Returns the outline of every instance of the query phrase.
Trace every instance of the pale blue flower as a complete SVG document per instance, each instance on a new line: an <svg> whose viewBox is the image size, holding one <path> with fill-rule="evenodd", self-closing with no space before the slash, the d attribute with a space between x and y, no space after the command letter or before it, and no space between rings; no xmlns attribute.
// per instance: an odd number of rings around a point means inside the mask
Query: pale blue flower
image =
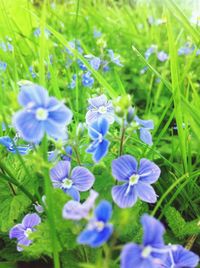
<svg viewBox="0 0 200 268"><path fill-rule="evenodd" d="M52 137L56 139L62 138L66 137L65 130L66 125L70 123L72 119L72 112L60 101L53 97L49 97L47 90L40 86L35 84L30 83L22 86L18 98L18 100L23 109L19 111L14 115L13 120L13 124L20 134L23 139L29 142L37 143L41 141L45 133Z"/></svg>
<svg viewBox="0 0 200 268"><path fill-rule="evenodd" d="M86 114L86 123L89 124L90 124L96 121L101 118L105 118L108 120L109 124L112 124L114 121L114 109L111 101L110 100L108 101L106 96L104 94L93 98L90 98L88 101L89 104L88 111Z"/></svg>

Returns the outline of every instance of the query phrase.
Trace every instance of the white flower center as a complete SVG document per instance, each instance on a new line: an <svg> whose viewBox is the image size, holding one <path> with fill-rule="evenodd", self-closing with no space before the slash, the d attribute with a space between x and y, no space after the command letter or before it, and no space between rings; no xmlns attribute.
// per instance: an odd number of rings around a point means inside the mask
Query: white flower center
<svg viewBox="0 0 200 268"><path fill-rule="evenodd" d="M36 111L36 119L42 121L46 120L48 117L48 111L46 109L42 108L38 108Z"/></svg>
<svg viewBox="0 0 200 268"><path fill-rule="evenodd" d="M98 112L102 114L105 114L107 111L107 107L103 106L101 106L98 108Z"/></svg>
<svg viewBox="0 0 200 268"><path fill-rule="evenodd" d="M31 228L27 228L24 233L27 238L28 238L31 233L32 233L32 229Z"/></svg>
<svg viewBox="0 0 200 268"><path fill-rule="evenodd" d="M141 255L142 255L143 258L146 258L150 255L152 251L152 247L150 246L146 246L143 250Z"/></svg>
<svg viewBox="0 0 200 268"><path fill-rule="evenodd" d="M100 232L104 229L105 223L102 221L91 221L89 224L88 229L93 230L98 230L96 231Z"/></svg>
<svg viewBox="0 0 200 268"><path fill-rule="evenodd" d="M70 189L72 186L72 180L71 180L67 178L65 178L62 182L62 188L66 189Z"/></svg>
<svg viewBox="0 0 200 268"><path fill-rule="evenodd" d="M129 183L131 186L137 184L140 177L138 174L133 174L129 179Z"/></svg>

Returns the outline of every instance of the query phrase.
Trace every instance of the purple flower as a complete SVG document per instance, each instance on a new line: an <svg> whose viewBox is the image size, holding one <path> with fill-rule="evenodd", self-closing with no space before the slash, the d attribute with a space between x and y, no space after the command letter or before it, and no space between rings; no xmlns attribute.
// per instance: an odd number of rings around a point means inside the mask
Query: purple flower
<svg viewBox="0 0 200 268"><path fill-rule="evenodd" d="M163 234L165 230L163 225L159 221L152 217L147 215L143 215L141 219L141 224L142 222L144 232L143 237L143 241L142 245L131 243L125 245L122 251L121 256L121 268L131 268L135 267L140 268L161 268L161 265L166 257L166 250L163 248L165 247L163 239Z"/></svg>
<svg viewBox="0 0 200 268"><path fill-rule="evenodd" d="M89 104L88 111L86 115L86 123L89 124L90 124L96 121L100 118L106 118L111 125L114 121L114 109L111 101L108 101L106 96L104 95L100 95L100 96L92 98L91 98L88 100Z"/></svg>
<svg viewBox="0 0 200 268"><path fill-rule="evenodd" d="M167 60L168 58L168 54L163 51L161 51L157 53L157 57L159 61L163 62Z"/></svg>
<svg viewBox="0 0 200 268"><path fill-rule="evenodd" d="M150 130L153 130L154 128L154 124L152 120L143 120L141 119L137 116L135 116L135 120L139 127L140 133L140 139L145 143L149 145L152 145L153 144L152 140L152 136L151 135Z"/></svg>
<svg viewBox="0 0 200 268"><path fill-rule="evenodd" d="M32 147L33 146L27 145L18 145L18 147L15 143L15 141L8 136L2 136L4 137L0 137L0 144L6 147L7 151L12 152L10 153L16 154L17 152L21 155L23 155L28 154Z"/></svg>
<svg viewBox="0 0 200 268"><path fill-rule="evenodd" d="M89 72L87 72L83 74L82 77L82 82L83 86L87 87L91 87L94 83L94 79L95 78L91 77L91 73Z"/></svg>
<svg viewBox="0 0 200 268"><path fill-rule="evenodd" d="M174 268L193 268L197 266L199 262L199 257L194 253L186 249L179 245L180 246L177 246L175 250L172 249L169 253L167 258L165 262L163 267L169 268L173 267Z"/></svg>
<svg viewBox="0 0 200 268"><path fill-rule="evenodd" d="M87 218L90 211L94 206L96 198L98 197L98 193L93 190L90 190L90 195L83 204L77 201L71 200L66 203L63 209L62 216L63 214L63 218L67 219L76 220L80 220L84 218Z"/></svg>
<svg viewBox="0 0 200 268"><path fill-rule="evenodd" d="M136 159L130 155L124 155L112 161L112 174L116 180L120 182L124 182L124 184L115 186L112 189L112 196L114 201L119 207L123 208L132 207L136 202L138 198L146 202L151 203L155 203L157 199L156 194L151 184L156 182L160 175L160 170L158 166L149 160L144 158L140 160L139 169Z"/></svg>
<svg viewBox="0 0 200 268"><path fill-rule="evenodd" d="M85 230L81 232L76 241L80 244L84 244L88 245L92 247L99 247L107 241L110 237L113 231L113 225L108 223L111 217L112 213L112 209L111 204L107 201L101 201L94 211L94 216L89 222Z"/></svg>
<svg viewBox="0 0 200 268"><path fill-rule="evenodd" d="M52 181L54 187L62 189L65 193L71 196L74 200L79 201L80 201L80 196L79 191L82 192L89 190L93 185L95 179L92 173L87 169L83 167L79 166L75 167L70 173L71 165L69 161L59 161L55 167L51 169L50 173L50 177Z"/></svg>
<svg viewBox="0 0 200 268"><path fill-rule="evenodd" d="M69 124L72 118L72 112L60 101L53 97L49 97L47 90L40 86L35 84L27 84L22 86L18 98L18 100L23 109L15 114L13 119L13 123L16 128L24 140L31 142L37 143L41 141L45 133L52 137L56 139L62 138L66 135L65 130L66 125Z"/></svg>
<svg viewBox="0 0 200 268"><path fill-rule="evenodd" d="M88 133L89 131L89 135L93 141L87 149L86 152L93 154L93 158L94 162L98 162L107 154L109 145L109 141L105 139L109 126L109 125L108 121L104 118L97 119L99 120L95 122L90 125L89 128Z"/></svg>
<svg viewBox="0 0 200 268"><path fill-rule="evenodd" d="M23 219L21 224L18 224L16 225L10 230L9 235L10 239L16 238L18 243L17 244L17 250L19 251L23 251L23 247L25 246L29 246L32 242L33 241L29 239L29 235L36 230L34 227L40 224L41 220L39 216L35 213L31 213L33 214L27 214Z"/></svg>

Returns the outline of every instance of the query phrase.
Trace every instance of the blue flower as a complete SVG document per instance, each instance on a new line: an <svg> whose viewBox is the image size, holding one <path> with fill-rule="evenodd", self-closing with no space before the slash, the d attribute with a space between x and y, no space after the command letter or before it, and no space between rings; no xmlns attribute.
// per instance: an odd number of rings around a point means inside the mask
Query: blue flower
<svg viewBox="0 0 200 268"><path fill-rule="evenodd" d="M82 61L78 59L77 62L79 66L80 69L84 71L88 70L87 69L87 68Z"/></svg>
<svg viewBox="0 0 200 268"><path fill-rule="evenodd" d="M148 66L144 66L140 71L140 73L142 76L145 72L146 74L147 69L148 71Z"/></svg>
<svg viewBox="0 0 200 268"><path fill-rule="evenodd" d="M91 97L88 101L89 105L87 114L86 115L86 123L89 124L90 124L96 121L100 118L106 118L111 125L114 121L114 109L111 101L108 101L106 96L104 95L100 95L100 96L92 98Z"/></svg>
<svg viewBox="0 0 200 268"><path fill-rule="evenodd" d="M4 137L0 137L0 144L6 147L7 151L11 152L12 153L16 154L17 152L22 155L28 154L32 147L29 145L23 145L23 146L21 145L17 146L14 141L14 139L13 141L10 137L6 136L2 136Z"/></svg>
<svg viewBox="0 0 200 268"><path fill-rule="evenodd" d="M145 54L145 59L148 60L151 55L156 52L157 48L157 46L156 45L152 45L145 51L144 56Z"/></svg>
<svg viewBox="0 0 200 268"><path fill-rule="evenodd" d="M29 239L29 236L31 233L36 231L35 226L39 225L41 221L41 218L35 213L31 213L33 214L27 214L23 219L21 224L18 224L16 225L10 230L9 235L10 239L16 238L18 242L17 245L17 250L19 251L23 251L24 247L29 246L32 242L33 241Z"/></svg>
<svg viewBox="0 0 200 268"><path fill-rule="evenodd" d="M92 57L91 61L90 59L90 64L94 70L98 70L100 66L101 62L100 58L96 57Z"/></svg>
<svg viewBox="0 0 200 268"><path fill-rule="evenodd" d="M95 78L91 77L91 73L89 72L87 72L83 74L82 77L82 82L83 86L87 87L91 87L94 83L94 79Z"/></svg>
<svg viewBox="0 0 200 268"><path fill-rule="evenodd" d="M86 152L93 154L93 160L94 162L98 162L107 154L109 145L109 141L105 139L109 126L109 125L108 121L104 118L100 118L99 120L93 123L89 126L89 131L88 129L89 135L93 141L87 149Z"/></svg>
<svg viewBox="0 0 200 268"><path fill-rule="evenodd" d="M124 65L120 62L120 55L115 55L112 49L108 49L108 54L110 58L111 62L112 62L117 65L121 67Z"/></svg>
<svg viewBox="0 0 200 268"><path fill-rule="evenodd" d="M7 63L0 61L0 71L5 71L7 67Z"/></svg>
<svg viewBox="0 0 200 268"><path fill-rule="evenodd" d="M155 203L157 199L156 194L151 184L156 182L160 175L160 170L158 166L152 162L147 159L143 158L140 161L139 169L136 159L130 155L124 155L112 161L112 174L115 179L120 182L124 182L124 184L115 186L112 189L112 196L114 201L120 208L124 208L131 207L135 204L138 198L139 198L143 201L150 203Z"/></svg>
<svg viewBox="0 0 200 268"><path fill-rule="evenodd" d="M152 140L152 136L150 132L150 130L153 130L154 128L154 124L152 120L143 120L136 116L135 115L135 120L138 125L140 132L140 139L145 143L149 145L152 145L153 144Z"/></svg>
<svg viewBox="0 0 200 268"><path fill-rule="evenodd" d="M71 89L74 89L76 86L76 79L77 77L75 73L72 77L71 81L69 85L70 90Z"/></svg>
<svg viewBox="0 0 200 268"><path fill-rule="evenodd" d="M157 57L159 61L163 62L167 60L168 58L168 54L163 51L161 51L157 53Z"/></svg>
<svg viewBox="0 0 200 268"><path fill-rule="evenodd" d="M98 193L93 190L90 190L90 194L89 196L84 203L81 204L80 202L72 200L69 201L64 205L62 214L64 219L66 219L77 220L77 221L88 217L90 210L94 207L95 201L98 196Z"/></svg>
<svg viewBox="0 0 200 268"><path fill-rule="evenodd" d="M95 27L93 33L94 38L99 38L103 35L102 34L99 30L98 31Z"/></svg>
<svg viewBox="0 0 200 268"><path fill-rule="evenodd" d="M69 161L71 161L71 158L73 151L71 146L67 146L66 145L65 150L66 155L62 155L61 158L62 156L62 160Z"/></svg>
<svg viewBox="0 0 200 268"><path fill-rule="evenodd" d="M31 74L32 78L36 78L37 76L35 72L34 71L33 66L31 66L30 65L29 70Z"/></svg>
<svg viewBox="0 0 200 268"><path fill-rule="evenodd" d="M131 243L125 245L122 251L121 256L121 268L131 268L135 267L140 268L161 268L161 265L166 257L165 244L164 246L163 235L165 230L163 225L159 221L152 217L147 215L142 215L141 222L143 226L143 241L142 245ZM163 253L159 253L163 250Z"/></svg>
<svg viewBox="0 0 200 268"><path fill-rule="evenodd" d="M27 141L36 143L41 141L45 133L52 137L56 139L63 138L65 134L65 128L67 124L69 124L72 118L72 112L60 101L53 97L49 97L47 90L40 86L35 84L26 84L22 86L18 98L18 100L23 109L15 114L13 118L13 124L16 128L20 134L23 139Z"/></svg>
<svg viewBox="0 0 200 268"><path fill-rule="evenodd" d="M35 37L39 37L41 33L41 32L40 28L36 28L33 33ZM44 30L45 34L45 37L48 38L51 34L49 30L47 29Z"/></svg>
<svg viewBox="0 0 200 268"><path fill-rule="evenodd" d="M80 196L79 191L82 192L89 190L93 185L95 179L93 174L87 169L83 167L80 166L74 167L70 174L71 165L69 161L59 161L55 167L50 170L50 177L55 188L59 188L61 189L67 194L77 201L80 201Z"/></svg>
<svg viewBox="0 0 200 268"><path fill-rule="evenodd" d="M111 204L107 201L101 201L94 211L94 216L89 222L85 230L81 232L76 241L80 244L85 244L90 246L91 247L99 247L107 241L110 237L113 231L113 225L108 223L111 217L112 213L112 209Z"/></svg>
<svg viewBox="0 0 200 268"><path fill-rule="evenodd" d="M192 53L194 51L195 47L189 43L186 43L184 46L179 48L178 51L178 55L181 55L179 56L184 55L188 55Z"/></svg>
<svg viewBox="0 0 200 268"><path fill-rule="evenodd" d="M199 257L194 253L186 249L179 245L175 247L175 249L172 248L169 253L163 267L168 268L172 268L170 267L177 268L193 268L197 266L199 262Z"/></svg>

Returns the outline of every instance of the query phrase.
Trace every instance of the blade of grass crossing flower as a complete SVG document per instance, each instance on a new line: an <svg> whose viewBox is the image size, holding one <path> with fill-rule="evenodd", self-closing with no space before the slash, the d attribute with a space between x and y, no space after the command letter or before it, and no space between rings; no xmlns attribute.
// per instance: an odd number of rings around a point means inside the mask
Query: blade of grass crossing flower
<svg viewBox="0 0 200 268"><path fill-rule="evenodd" d="M181 89L179 79L178 63L177 54L177 50L175 44L175 40L173 31L172 26L171 17L168 11L166 11L167 23L168 41L169 45L170 65L171 72L172 86L172 91L174 103L175 115L178 131L178 133L180 141L180 148L182 156L185 172L187 172L187 155L186 144L185 133L183 127L183 116L181 100Z"/></svg>

